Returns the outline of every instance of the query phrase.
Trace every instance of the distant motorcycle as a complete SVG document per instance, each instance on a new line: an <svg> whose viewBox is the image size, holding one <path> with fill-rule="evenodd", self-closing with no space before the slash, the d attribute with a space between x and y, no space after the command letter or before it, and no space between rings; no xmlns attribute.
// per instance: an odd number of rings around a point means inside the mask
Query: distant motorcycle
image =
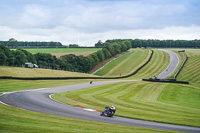
<svg viewBox="0 0 200 133"><path fill-rule="evenodd" d="M114 106L108 107L109 106L105 107L104 111L99 115L101 116L112 117L115 113L116 110Z"/></svg>

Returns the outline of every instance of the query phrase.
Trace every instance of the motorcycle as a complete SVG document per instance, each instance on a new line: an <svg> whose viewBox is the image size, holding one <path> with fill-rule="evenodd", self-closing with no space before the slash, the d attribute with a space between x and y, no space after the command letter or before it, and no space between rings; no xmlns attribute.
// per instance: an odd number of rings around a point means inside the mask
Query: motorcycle
<svg viewBox="0 0 200 133"><path fill-rule="evenodd" d="M115 111L115 110L110 109L110 107L106 107L102 113L101 112L100 116L112 117L114 115Z"/></svg>

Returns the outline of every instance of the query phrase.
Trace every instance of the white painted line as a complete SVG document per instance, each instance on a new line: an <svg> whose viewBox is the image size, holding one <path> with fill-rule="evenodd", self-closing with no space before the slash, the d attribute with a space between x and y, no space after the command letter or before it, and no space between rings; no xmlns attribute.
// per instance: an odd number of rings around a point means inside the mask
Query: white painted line
<svg viewBox="0 0 200 133"><path fill-rule="evenodd" d="M10 105L9 105L1 101L0 102L1 103L7 106L12 106Z"/></svg>
<svg viewBox="0 0 200 133"><path fill-rule="evenodd" d="M89 109L84 109L84 110L93 112L97 110Z"/></svg>

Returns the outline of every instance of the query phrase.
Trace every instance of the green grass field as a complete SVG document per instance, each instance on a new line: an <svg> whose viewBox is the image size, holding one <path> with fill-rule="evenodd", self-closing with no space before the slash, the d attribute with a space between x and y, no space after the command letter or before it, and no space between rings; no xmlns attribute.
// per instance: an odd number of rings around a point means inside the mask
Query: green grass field
<svg viewBox="0 0 200 133"><path fill-rule="evenodd" d="M200 66L199 68L200 64L200 49L186 49L186 53L189 58L188 59L188 60L180 73L177 78L179 80L183 81L187 81L200 87Z"/></svg>
<svg viewBox="0 0 200 133"><path fill-rule="evenodd" d="M115 105L117 109L116 115L121 116L152 121L200 127L200 75L199 65L200 59L200 50L196 49L186 49L186 53L189 57L188 61L178 77L178 80L188 81L192 84L188 85L177 84L155 83L138 81L109 84L79 90L66 93L59 93L54 95L55 98L68 104L81 106L99 110L103 110L106 105ZM171 131L166 131L134 127L128 126L124 126L81 120L62 117L33 112L24 110L9 106L4 105L0 103L0 132L41 132L109 132L139 132L143 133L150 132L173 132ZM77 84L77 80L61 80L57 81L51 80L38 81L10 80L0 80L0 93L4 92L35 89L42 88L47 88L68 85ZM167 67L170 61L170 56L166 53L158 50L154 50L154 55L150 63L142 69L135 75L127 79L136 79L147 78L160 73ZM18 68L6 67L0 67L0 74L4 72L3 76L7 75L28 76L35 69L18 70ZM52 70L43 73L39 71L35 76L54 75ZM78 83L83 83L88 82L91 80L79 80ZM62 72L57 76L69 75L69 74ZM144 61L142 60L137 62L138 65ZM125 66L121 65L119 68L123 69ZM3 71L4 68L9 69L8 71ZM93 80L94 82L101 80Z"/></svg>
<svg viewBox="0 0 200 133"><path fill-rule="evenodd" d="M76 119L69 118L56 116L24 110L9 106L4 105L0 103L0 132L3 133L16 133L20 132L20 133L24 132L25 133L58 133L76 133L74 132L83 133L125 133L123 132L130 133L134 132L143 133L153 133L158 132L169 133L173 131L167 131L151 129L136 127L118 125L102 123Z"/></svg>
<svg viewBox="0 0 200 133"><path fill-rule="evenodd" d="M29 68L13 67L0 67L0 76L4 76L21 77L95 77L95 75L93 75L82 73L73 72L57 70L45 69L33 68Z"/></svg>
<svg viewBox="0 0 200 133"><path fill-rule="evenodd" d="M125 55L115 60L108 64L102 69L95 74L95 75L108 77L109 76L120 76L120 73L123 77L123 75L127 75L134 72L134 71L142 65L143 65L146 60L147 60L150 55L151 52L147 49L132 49L132 52Z"/></svg>
<svg viewBox="0 0 200 133"><path fill-rule="evenodd" d="M86 52L93 51L95 52L102 49L100 48L37 48L33 49L32 48L28 49L24 49L33 54L38 53L52 53L50 54L57 53L61 53L76 52ZM16 49L11 49L14 50Z"/></svg>
<svg viewBox="0 0 200 133"><path fill-rule="evenodd" d="M116 106L117 112L116 110L116 115L131 118L168 123L183 125L194 126L200 127L200 88L196 88L190 85L154 83L144 82L133 81L129 82L123 82L103 85L74 91L63 93L58 93L52 96L55 99L64 103L69 104L75 106L81 106L98 110L103 110L104 107L113 105Z"/></svg>
<svg viewBox="0 0 200 133"><path fill-rule="evenodd" d="M77 80L0 80L0 92L7 92L16 91L27 90L43 88L50 88L54 87L70 85L75 84L77 84ZM79 80L78 83L84 83L88 82L89 84L90 80L84 79L86 80ZM94 82L98 80L93 80Z"/></svg>

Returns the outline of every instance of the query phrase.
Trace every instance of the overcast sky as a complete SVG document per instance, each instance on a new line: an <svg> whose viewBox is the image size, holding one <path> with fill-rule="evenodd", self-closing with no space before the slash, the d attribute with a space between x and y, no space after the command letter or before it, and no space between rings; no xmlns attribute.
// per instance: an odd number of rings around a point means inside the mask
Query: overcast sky
<svg viewBox="0 0 200 133"><path fill-rule="evenodd" d="M14 38L19 41L56 41L60 42L64 45L66 45L74 43L83 46L93 46L99 40L104 41L108 39L137 39L135 38L144 39L183 39L185 40L200 39L200 0L0 0L0 40L5 41L9 40L10 38Z"/></svg>

